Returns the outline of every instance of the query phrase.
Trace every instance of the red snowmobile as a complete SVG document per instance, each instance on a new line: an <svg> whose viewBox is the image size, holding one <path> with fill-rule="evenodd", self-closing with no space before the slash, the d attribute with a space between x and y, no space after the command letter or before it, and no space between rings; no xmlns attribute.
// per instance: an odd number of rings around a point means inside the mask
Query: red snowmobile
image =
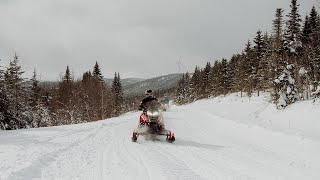
<svg viewBox="0 0 320 180"><path fill-rule="evenodd" d="M137 129L133 132L132 137L132 141L136 143L138 136L144 136L147 138L155 139L156 136L166 136L166 141L170 143L174 142L175 138L174 134L170 131L165 129L165 127L163 123L163 117L161 113L161 105L158 101L154 100L149 102L148 102L143 110L143 112L140 117L140 124L139 124Z"/></svg>

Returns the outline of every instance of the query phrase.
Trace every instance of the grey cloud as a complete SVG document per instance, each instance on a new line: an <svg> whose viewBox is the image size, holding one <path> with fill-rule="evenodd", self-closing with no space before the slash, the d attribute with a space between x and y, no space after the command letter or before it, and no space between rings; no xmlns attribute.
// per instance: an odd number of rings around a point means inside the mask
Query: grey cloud
<svg viewBox="0 0 320 180"><path fill-rule="evenodd" d="M281 7L286 9L285 14L288 13L290 0L243 0L239 1L229 0L135 0L16 0L12 1L0 1L0 58L6 60L16 51L20 56L22 65L30 77L34 67L42 74L42 79L51 80L56 80L68 64L78 78L86 70L91 69L96 61L100 62L104 77L113 77L114 70L120 72L123 77L147 77L176 72L178 71L177 62L181 57L183 65L182 71L192 71L195 65L204 65L206 61L211 61L224 57L230 57L233 53L240 52L248 39L252 39L258 29L270 31L275 9ZM315 0L300 0L300 13L303 17L316 2Z"/></svg>

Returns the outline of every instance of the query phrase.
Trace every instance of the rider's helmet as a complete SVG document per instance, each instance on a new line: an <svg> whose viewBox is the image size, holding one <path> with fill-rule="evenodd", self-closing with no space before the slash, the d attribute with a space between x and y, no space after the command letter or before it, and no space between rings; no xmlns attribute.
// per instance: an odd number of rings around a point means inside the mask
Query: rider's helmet
<svg viewBox="0 0 320 180"><path fill-rule="evenodd" d="M153 91L149 89L145 91L145 96L148 97L153 97Z"/></svg>

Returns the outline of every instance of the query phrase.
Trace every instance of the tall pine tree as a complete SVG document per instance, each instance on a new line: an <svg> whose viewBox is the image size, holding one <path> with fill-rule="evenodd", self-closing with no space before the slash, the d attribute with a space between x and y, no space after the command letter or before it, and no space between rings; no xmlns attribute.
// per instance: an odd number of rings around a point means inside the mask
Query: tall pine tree
<svg viewBox="0 0 320 180"><path fill-rule="evenodd" d="M112 84L111 91L112 93L114 106L113 107L113 115L116 116L117 116L123 113L124 109L124 99L122 87L121 82L120 75L119 73L115 73L114 78Z"/></svg>

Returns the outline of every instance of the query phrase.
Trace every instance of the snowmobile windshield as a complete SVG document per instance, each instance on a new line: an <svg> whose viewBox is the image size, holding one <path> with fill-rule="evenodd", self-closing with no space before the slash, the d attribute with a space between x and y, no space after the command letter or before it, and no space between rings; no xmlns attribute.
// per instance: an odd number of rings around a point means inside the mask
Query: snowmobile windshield
<svg viewBox="0 0 320 180"><path fill-rule="evenodd" d="M154 100L147 102L145 106L148 111L156 111L160 109L161 105L157 100Z"/></svg>

